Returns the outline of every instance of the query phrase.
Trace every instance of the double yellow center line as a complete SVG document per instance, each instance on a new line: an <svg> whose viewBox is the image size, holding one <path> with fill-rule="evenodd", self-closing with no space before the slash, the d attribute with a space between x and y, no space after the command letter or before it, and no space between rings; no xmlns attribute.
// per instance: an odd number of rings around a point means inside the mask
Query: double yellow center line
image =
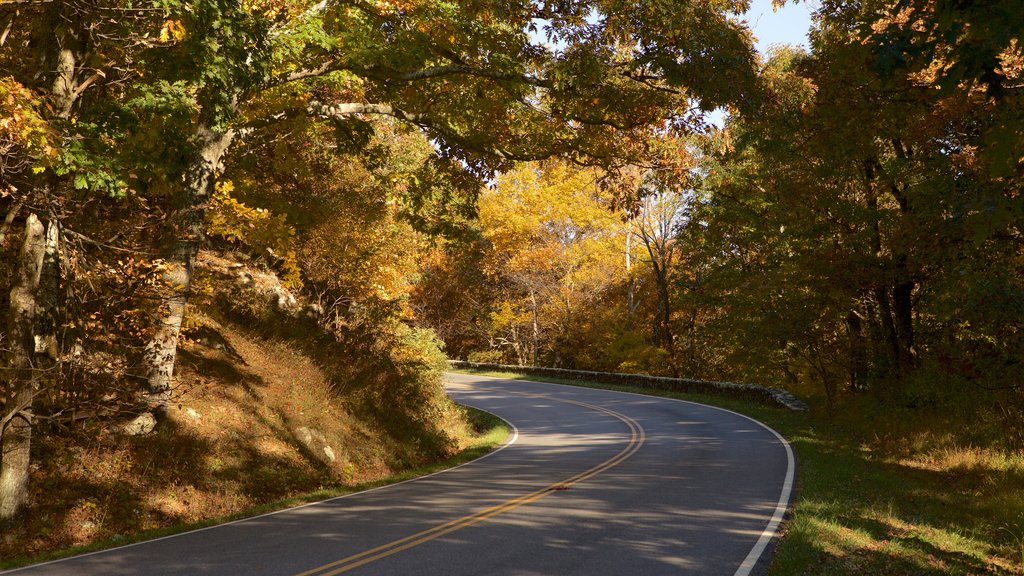
<svg viewBox="0 0 1024 576"><path fill-rule="evenodd" d="M554 491L563 490L588 479L621 463L638 451L645 441L645 431L635 420L618 412L602 407L574 400L560 399L542 395L523 394L533 398L541 398L576 405L609 415L622 421L629 427L631 435L629 442L619 453L607 460L583 472L535 491L437 526L362 552L338 560L299 574L295 576L331 576L348 571L416 546L538 500L550 494Z"/></svg>

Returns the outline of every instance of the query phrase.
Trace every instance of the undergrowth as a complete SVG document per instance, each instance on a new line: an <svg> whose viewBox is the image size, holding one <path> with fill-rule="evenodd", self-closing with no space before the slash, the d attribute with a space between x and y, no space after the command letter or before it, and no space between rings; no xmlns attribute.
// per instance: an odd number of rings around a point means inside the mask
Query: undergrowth
<svg viewBox="0 0 1024 576"><path fill-rule="evenodd" d="M103 418L86 419L54 430L42 430L34 441L30 512L0 534L0 567L10 567L173 533L413 477L476 457L496 446L508 432L498 419L446 402L441 424L411 431L398 429L352 410L347 399L332 388L328 373L290 340L259 336L251 330L197 315L203 321L194 323L181 347L176 397L167 417L151 434L132 436L121 433L117 423ZM432 445L419 441L420 429L445 441ZM419 369L413 360L406 368Z"/></svg>

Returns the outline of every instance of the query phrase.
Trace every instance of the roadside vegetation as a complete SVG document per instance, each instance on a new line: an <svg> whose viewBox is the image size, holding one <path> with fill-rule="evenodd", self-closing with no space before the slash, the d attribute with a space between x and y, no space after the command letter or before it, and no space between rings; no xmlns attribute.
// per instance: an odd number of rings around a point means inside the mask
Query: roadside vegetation
<svg viewBox="0 0 1024 576"><path fill-rule="evenodd" d="M470 373L663 396L722 407L755 418L781 433L791 444L798 459L798 478L790 515L785 522L768 573L773 576L885 574L890 575L925 575L1024 574L1024 453L983 447L965 442L972 428L969 421L938 431L930 418L909 410L894 418L869 402L853 407L844 415L829 416L820 401L808 414L715 396L670 393L646 389L533 376L521 373L464 371Z"/></svg>
<svg viewBox="0 0 1024 576"><path fill-rule="evenodd" d="M470 408L452 406L443 431L449 443L439 454L430 444L431 434L401 435L408 430L389 426L344 397L330 394L326 371L292 339L269 335L197 314L181 351L180 390L165 422L150 434L129 436L98 420L85 420L61 434L47 434L40 439L31 501L38 512L18 526L5 530L0 545L0 569L131 543L329 498L438 471L477 458L498 446L510 433L506 424L492 415Z"/></svg>

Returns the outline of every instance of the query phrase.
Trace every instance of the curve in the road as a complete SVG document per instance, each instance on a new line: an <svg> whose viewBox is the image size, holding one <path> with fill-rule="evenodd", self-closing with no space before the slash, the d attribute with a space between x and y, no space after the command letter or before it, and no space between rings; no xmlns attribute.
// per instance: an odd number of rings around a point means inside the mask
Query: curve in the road
<svg viewBox="0 0 1024 576"><path fill-rule="evenodd" d="M289 575L322 576L350 571L365 575L426 574L446 575L585 576L680 574L746 576L763 568L766 548L785 513L792 489L795 464L789 444L767 426L734 412L690 402L595 389L451 374L449 392L456 400L488 411L513 424L514 440L481 459L426 477L213 527L16 570L20 574L63 576Z"/></svg>
<svg viewBox="0 0 1024 576"><path fill-rule="evenodd" d="M770 432L785 449L786 464L785 475L775 508L771 517L754 546L740 564L733 576L748 576L752 573L777 532L785 517L785 513L793 493L797 467L793 449L789 442L768 425L747 415L724 408L673 398L658 397L663 400L687 404L691 404L725 412L753 422ZM615 390L617 394L645 397L645 395ZM566 384L559 384L548 382L536 382L556 386L576 387Z"/></svg>
<svg viewBox="0 0 1024 576"><path fill-rule="evenodd" d="M301 573L295 576L334 576L435 539L545 497L553 492L567 489L617 465L631 456L644 444L645 431L635 420L618 412L587 403L571 400L562 400L539 394L522 394L527 397L538 398L572 404L609 415L623 422L629 427L631 435L629 442L619 453L590 469L535 491L479 511L475 513L420 532L347 557Z"/></svg>

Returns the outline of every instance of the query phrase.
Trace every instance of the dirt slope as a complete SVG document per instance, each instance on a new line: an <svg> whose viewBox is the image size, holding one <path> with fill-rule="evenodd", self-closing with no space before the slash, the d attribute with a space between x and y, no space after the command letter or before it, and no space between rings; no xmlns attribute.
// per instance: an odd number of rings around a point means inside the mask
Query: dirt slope
<svg viewBox="0 0 1024 576"><path fill-rule="evenodd" d="M64 425L59 433L37 435L31 484L34 515L0 536L0 558L11 558L241 512L254 506L333 485L364 482L391 474L402 450L391 437L350 415L338 402L329 397L323 372L308 358L284 342L264 339L234 325L223 325L202 316L181 348L176 401L167 419L150 434L130 436L109 420L86 420Z"/></svg>

